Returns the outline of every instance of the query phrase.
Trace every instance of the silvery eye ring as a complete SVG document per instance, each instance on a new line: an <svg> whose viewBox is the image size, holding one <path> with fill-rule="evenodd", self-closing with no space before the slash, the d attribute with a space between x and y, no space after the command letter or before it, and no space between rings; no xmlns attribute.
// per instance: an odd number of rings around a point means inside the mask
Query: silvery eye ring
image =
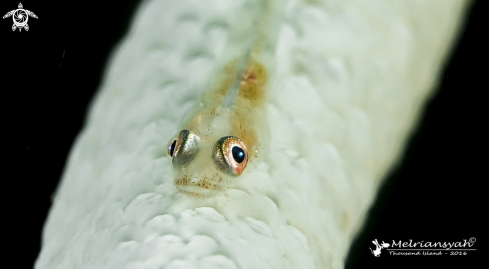
<svg viewBox="0 0 489 269"><path fill-rule="evenodd" d="M231 175L236 176L240 175L246 167L248 160L248 152L246 146L242 140L236 137L232 136L226 136L219 139L214 146L212 156L214 162L217 168L222 171Z"/></svg>
<svg viewBox="0 0 489 269"><path fill-rule="evenodd" d="M199 137L195 134L189 131L184 129L179 133L178 137L170 142L168 148L168 154L172 159L172 163L175 168L179 167L183 167L189 164L195 157L199 150Z"/></svg>

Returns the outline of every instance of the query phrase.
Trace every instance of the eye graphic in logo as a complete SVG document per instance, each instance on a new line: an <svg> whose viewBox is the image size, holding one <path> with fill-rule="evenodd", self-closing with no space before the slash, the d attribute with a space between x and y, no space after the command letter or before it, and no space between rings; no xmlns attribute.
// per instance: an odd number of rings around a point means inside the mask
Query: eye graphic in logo
<svg viewBox="0 0 489 269"><path fill-rule="evenodd" d="M31 11L23 9L23 7L21 3L19 3L18 8L19 9L13 10L12 10L5 15L4 14L3 19L7 18L11 16L12 16L14 24L12 26L12 30L14 31L18 28L20 32L23 27L27 32L29 29L29 27L27 23L28 19L29 16L37 19L38 17Z"/></svg>
<svg viewBox="0 0 489 269"><path fill-rule="evenodd" d="M391 245L387 243L386 244L383 240L382 243L383 244L379 244L376 238L375 240L371 242L376 246L376 249L374 250L370 249L372 253L375 257L379 257L382 249L387 248Z"/></svg>

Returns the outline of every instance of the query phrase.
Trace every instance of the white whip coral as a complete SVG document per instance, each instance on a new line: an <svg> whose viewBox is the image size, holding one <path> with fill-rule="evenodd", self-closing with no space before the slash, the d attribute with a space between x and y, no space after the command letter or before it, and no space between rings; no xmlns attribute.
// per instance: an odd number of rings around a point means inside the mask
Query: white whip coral
<svg viewBox="0 0 489 269"><path fill-rule="evenodd" d="M399 155L423 105L432 90L459 23L467 1L233 1L153 1L142 4L129 32L111 62L105 81L91 109L87 124L73 149L44 232L43 247L35 268L342 268L351 240L360 225L382 179ZM229 160L223 139L220 159L211 157L211 144L226 131L249 158L248 167L240 167L242 159ZM238 85L244 85L263 92L263 101L242 92L250 90ZM174 154L181 154L178 145L188 145L185 158L176 160ZM167 157L168 141L173 159ZM265 72L254 72L262 64ZM218 178L227 173L223 184ZM189 169L181 178L179 172Z"/></svg>

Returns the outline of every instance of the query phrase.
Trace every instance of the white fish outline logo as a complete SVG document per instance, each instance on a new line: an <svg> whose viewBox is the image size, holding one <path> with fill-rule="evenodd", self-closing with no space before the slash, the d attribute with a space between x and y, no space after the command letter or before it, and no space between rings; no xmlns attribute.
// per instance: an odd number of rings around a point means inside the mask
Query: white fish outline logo
<svg viewBox="0 0 489 269"><path fill-rule="evenodd" d="M19 3L18 8L19 9L12 10L7 13L3 16L3 19L7 18L12 16L13 22L14 23L12 26L12 31L14 31L18 28L20 33L22 28L24 28L27 32L29 29L29 27L27 23L28 22L28 18L29 16L37 19L38 18L36 14L35 14L31 11L24 9L22 3Z"/></svg>
<svg viewBox="0 0 489 269"><path fill-rule="evenodd" d="M376 238L375 240L371 242L376 246L376 249L374 250L370 249L372 253L375 257L379 257L383 248L387 248L391 245L387 243L386 244L383 240L382 243L383 244L379 244Z"/></svg>

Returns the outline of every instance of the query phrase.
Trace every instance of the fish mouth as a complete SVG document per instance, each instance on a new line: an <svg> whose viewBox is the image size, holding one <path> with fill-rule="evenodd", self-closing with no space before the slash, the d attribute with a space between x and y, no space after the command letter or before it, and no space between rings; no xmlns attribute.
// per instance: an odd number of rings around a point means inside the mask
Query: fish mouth
<svg viewBox="0 0 489 269"><path fill-rule="evenodd" d="M196 180L191 180L187 177L182 177L184 178L179 178L174 181L175 185L179 191L187 195L197 197L207 197L212 195L221 190L222 190L221 186L210 179L206 177Z"/></svg>
<svg viewBox="0 0 489 269"><path fill-rule="evenodd" d="M215 192L214 190L211 190L199 187L194 186L190 186L180 185L181 186L177 186L177 188L180 192L189 196L196 197L207 197L211 196L216 193Z"/></svg>

